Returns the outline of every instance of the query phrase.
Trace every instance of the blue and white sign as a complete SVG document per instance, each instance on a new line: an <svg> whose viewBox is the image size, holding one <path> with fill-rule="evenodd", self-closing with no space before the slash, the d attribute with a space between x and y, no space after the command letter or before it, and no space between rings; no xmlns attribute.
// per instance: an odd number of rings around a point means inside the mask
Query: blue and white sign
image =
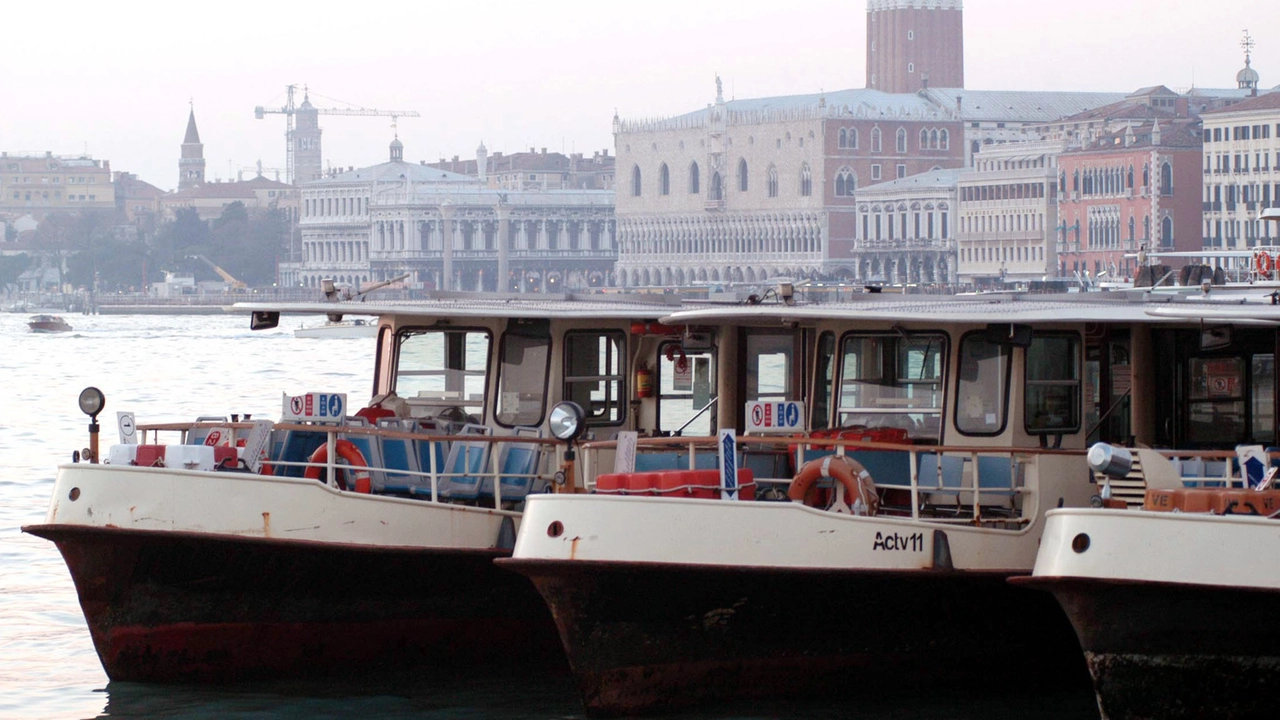
<svg viewBox="0 0 1280 720"><path fill-rule="evenodd" d="M795 401L769 402L751 401L745 405L745 432L757 434L785 434L800 433L804 431L804 403Z"/></svg>
<svg viewBox="0 0 1280 720"><path fill-rule="evenodd" d="M308 393L303 395L293 396L284 395L281 417L282 421L307 422L332 422L340 420L344 417L346 405L346 395L342 393Z"/></svg>
<svg viewBox="0 0 1280 720"><path fill-rule="evenodd" d="M718 448L721 473L721 479L722 499L731 500L738 500L738 492L736 458L736 440L735 429L722 429L719 434Z"/></svg>

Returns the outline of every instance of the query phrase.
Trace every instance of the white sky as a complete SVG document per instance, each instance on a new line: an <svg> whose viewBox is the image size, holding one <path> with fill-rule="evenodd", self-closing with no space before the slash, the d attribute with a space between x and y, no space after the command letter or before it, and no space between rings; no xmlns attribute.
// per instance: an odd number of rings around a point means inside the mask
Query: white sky
<svg viewBox="0 0 1280 720"><path fill-rule="evenodd" d="M531 147L586 153L612 147L611 120L615 109L625 118L674 115L702 107L714 98L714 74L723 76L726 95L744 98L862 87L865 79L865 1L812 0L712 2L661 0L624 4L594 0L474 0L401 2L210 2L6 2L0 44L0 150L93 155L167 190L176 186L178 152L192 98L210 177L229 179L261 158L267 168L284 168L284 117L253 118L255 105L280 106L287 83L308 84L317 94L366 107L420 111L424 117L399 120L408 160L471 157L481 139L493 151L514 152ZM1231 87L1244 59L1238 44L1246 27L1257 41L1253 63L1266 87L1280 85L1280 4L1247 0L966 0L966 87L978 89L1129 91L1147 85ZM383 162L392 134L389 118L322 117L325 161L337 167ZM343 106L312 95L318 107Z"/></svg>

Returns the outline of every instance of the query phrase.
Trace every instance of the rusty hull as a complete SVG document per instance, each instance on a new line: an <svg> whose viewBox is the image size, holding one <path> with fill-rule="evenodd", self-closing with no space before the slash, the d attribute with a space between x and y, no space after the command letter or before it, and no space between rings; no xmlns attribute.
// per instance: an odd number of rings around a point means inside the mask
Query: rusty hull
<svg viewBox="0 0 1280 720"><path fill-rule="evenodd" d="M1066 618L1048 597L1009 586L1006 573L822 571L763 568L693 567L666 564L505 559L497 563L531 577L551 609L587 712L596 716L639 714L736 699L849 693L859 688L905 689L972 682L1025 687L1088 687L1085 664Z"/></svg>
<svg viewBox="0 0 1280 720"><path fill-rule="evenodd" d="M1280 709L1280 592L1192 584L1076 578L1028 577L1016 579L1018 585L1051 591L1069 616L1083 647L1103 716L1111 718L1275 718Z"/></svg>
<svg viewBox="0 0 1280 720"><path fill-rule="evenodd" d="M528 581L492 566L500 551L434 550L377 547L176 532L38 525L23 530L55 542L68 566L97 651L108 676L114 681L185 683L217 683L344 674L424 666L453 672L476 667L525 667L542 671L565 664L549 613Z"/></svg>

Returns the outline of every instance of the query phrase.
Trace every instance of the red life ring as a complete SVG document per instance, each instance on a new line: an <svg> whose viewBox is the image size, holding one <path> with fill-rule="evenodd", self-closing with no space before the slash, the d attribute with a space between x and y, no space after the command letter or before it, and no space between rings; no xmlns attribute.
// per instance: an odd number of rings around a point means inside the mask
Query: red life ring
<svg viewBox="0 0 1280 720"><path fill-rule="evenodd" d="M843 486L846 502L851 505L852 499L857 498L861 500L867 515L875 515L879 506L879 498L869 472L857 461L844 456L831 455L807 462L793 480L788 491L788 497L794 502L815 506L816 496L816 483L821 478L826 477L836 479ZM836 508L836 512L841 512L841 508Z"/></svg>
<svg viewBox="0 0 1280 720"><path fill-rule="evenodd" d="M354 487L355 491L361 493L371 493L371 477L368 468L367 462L357 447L348 440L337 440L335 446L337 454L355 469ZM304 478L320 481L323 468L320 465L328 462L328 445L324 444L317 448L308 460L309 466L305 469ZM337 481L338 488L344 491L349 489L344 474L337 474Z"/></svg>
<svg viewBox="0 0 1280 720"><path fill-rule="evenodd" d="M1271 256L1265 251L1259 251L1255 253L1255 268L1258 274L1263 276L1270 275L1275 265Z"/></svg>

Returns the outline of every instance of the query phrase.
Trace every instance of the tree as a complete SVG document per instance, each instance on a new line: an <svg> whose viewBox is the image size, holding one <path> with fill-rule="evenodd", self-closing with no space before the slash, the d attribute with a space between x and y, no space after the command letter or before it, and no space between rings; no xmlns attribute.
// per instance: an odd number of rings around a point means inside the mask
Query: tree
<svg viewBox="0 0 1280 720"><path fill-rule="evenodd" d="M0 255L0 289L10 290L24 271L31 265L32 260L30 256L25 253L11 256Z"/></svg>

